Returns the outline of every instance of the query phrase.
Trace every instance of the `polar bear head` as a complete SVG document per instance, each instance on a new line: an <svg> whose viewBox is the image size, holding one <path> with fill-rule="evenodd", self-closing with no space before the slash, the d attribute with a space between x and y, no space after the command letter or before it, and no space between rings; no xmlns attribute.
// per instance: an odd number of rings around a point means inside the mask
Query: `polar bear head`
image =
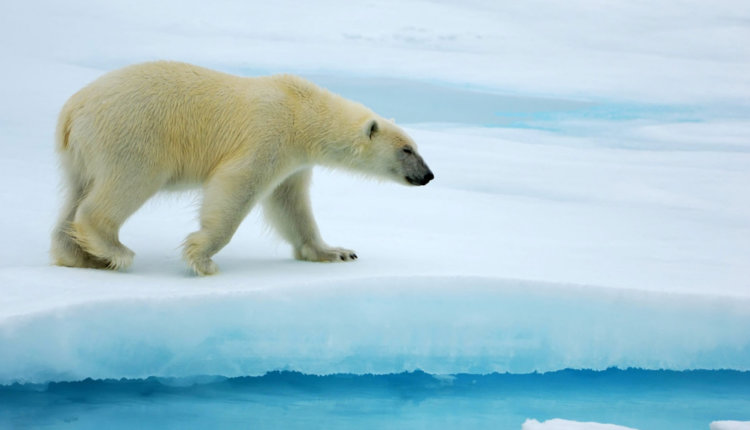
<svg viewBox="0 0 750 430"><path fill-rule="evenodd" d="M356 139L356 170L405 184L418 186L425 185L434 179L434 175L418 152L415 142L399 127L394 122L375 116L366 119L359 128L359 135Z"/></svg>
<svg viewBox="0 0 750 430"><path fill-rule="evenodd" d="M285 84L294 91L288 90L296 98L294 120L297 135L302 136L313 163L317 163L330 167L342 167L355 172L390 180L409 185L425 185L434 179L434 175L418 152L416 144L406 132L396 125L394 121L385 119L360 103L346 99L301 79L284 75Z"/></svg>

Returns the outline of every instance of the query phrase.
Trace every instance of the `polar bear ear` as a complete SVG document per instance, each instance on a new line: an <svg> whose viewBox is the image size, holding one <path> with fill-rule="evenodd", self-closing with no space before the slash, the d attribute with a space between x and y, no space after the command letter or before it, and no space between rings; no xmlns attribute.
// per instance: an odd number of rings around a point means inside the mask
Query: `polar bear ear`
<svg viewBox="0 0 750 430"><path fill-rule="evenodd" d="M365 124L364 131L366 136L370 139L372 139L374 134L379 130L379 126L376 119L369 119Z"/></svg>

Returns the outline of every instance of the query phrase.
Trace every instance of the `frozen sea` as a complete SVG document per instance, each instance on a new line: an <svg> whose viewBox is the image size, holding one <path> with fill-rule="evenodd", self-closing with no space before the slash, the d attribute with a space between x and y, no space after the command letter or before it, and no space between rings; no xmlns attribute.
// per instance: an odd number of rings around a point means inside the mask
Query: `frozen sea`
<svg viewBox="0 0 750 430"><path fill-rule="evenodd" d="M740 1L587 2L432 2L424 1L316 2L314 6L282 0L269 4L239 1L73 2L4 2L0 7L0 146L0 238L0 428L485 428L536 430L710 429L750 429L750 72L750 5ZM62 268L48 264L49 234L60 204L59 179L52 139L57 113L68 96L101 74L126 64L157 59L181 60L245 76L295 72L395 120L412 135L437 178L426 187L409 188L322 169L315 172L312 204L326 242L355 249L361 258L352 264L316 264L293 261L290 248L267 230L256 210L247 218L230 244L215 257L221 273L209 278L192 277L180 259L180 242L195 228L200 193L166 194L153 199L124 225L120 239L137 253L133 267L123 273Z"/></svg>

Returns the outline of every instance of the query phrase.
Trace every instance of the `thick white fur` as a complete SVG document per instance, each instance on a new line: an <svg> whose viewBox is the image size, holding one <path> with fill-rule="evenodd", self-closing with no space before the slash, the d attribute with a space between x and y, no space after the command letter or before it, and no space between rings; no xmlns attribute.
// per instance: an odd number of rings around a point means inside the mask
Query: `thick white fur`
<svg viewBox="0 0 750 430"><path fill-rule="evenodd" d="M312 167L317 164L348 169L404 182L414 164L405 163L399 153L405 145L416 151L415 143L398 127L359 104L341 98L298 77L286 75L246 79L178 62L154 62L131 66L104 75L72 96L61 111L56 136L67 194L60 218L53 232L51 252L55 265L123 269L131 264L134 254L118 240L118 231L126 219L159 190L172 187L203 186L204 197L200 213L200 228L185 239L183 257L198 275L213 274L217 269L211 257L227 244L246 214L259 202L264 203L267 218L283 237L292 244L297 259L317 261L347 261L357 257L351 250L328 247L321 238L310 208L308 192Z"/></svg>

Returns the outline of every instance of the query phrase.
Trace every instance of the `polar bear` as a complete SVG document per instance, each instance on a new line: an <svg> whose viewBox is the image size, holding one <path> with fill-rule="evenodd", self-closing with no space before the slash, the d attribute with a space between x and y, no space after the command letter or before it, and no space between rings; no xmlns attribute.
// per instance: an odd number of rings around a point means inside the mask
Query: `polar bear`
<svg viewBox="0 0 750 430"><path fill-rule="evenodd" d="M311 172L314 165L343 168L411 185L424 185L434 178L412 139L391 121L385 120L362 105L341 97L291 74L252 78L234 76L179 62L158 61L130 66L105 74L72 96L61 109L56 134L56 148L59 155L67 193L58 223L53 230L51 252L54 263L61 266L123 269L130 265L135 254L119 241L119 229L126 219L159 190L189 186L203 187L203 199L200 211L200 229L185 238L183 257L197 275L211 275L218 270L211 257L227 244L246 215L260 202L271 225L293 246L295 259L314 261L349 261L358 258L353 250L328 246L322 239L312 213L309 198Z"/></svg>

